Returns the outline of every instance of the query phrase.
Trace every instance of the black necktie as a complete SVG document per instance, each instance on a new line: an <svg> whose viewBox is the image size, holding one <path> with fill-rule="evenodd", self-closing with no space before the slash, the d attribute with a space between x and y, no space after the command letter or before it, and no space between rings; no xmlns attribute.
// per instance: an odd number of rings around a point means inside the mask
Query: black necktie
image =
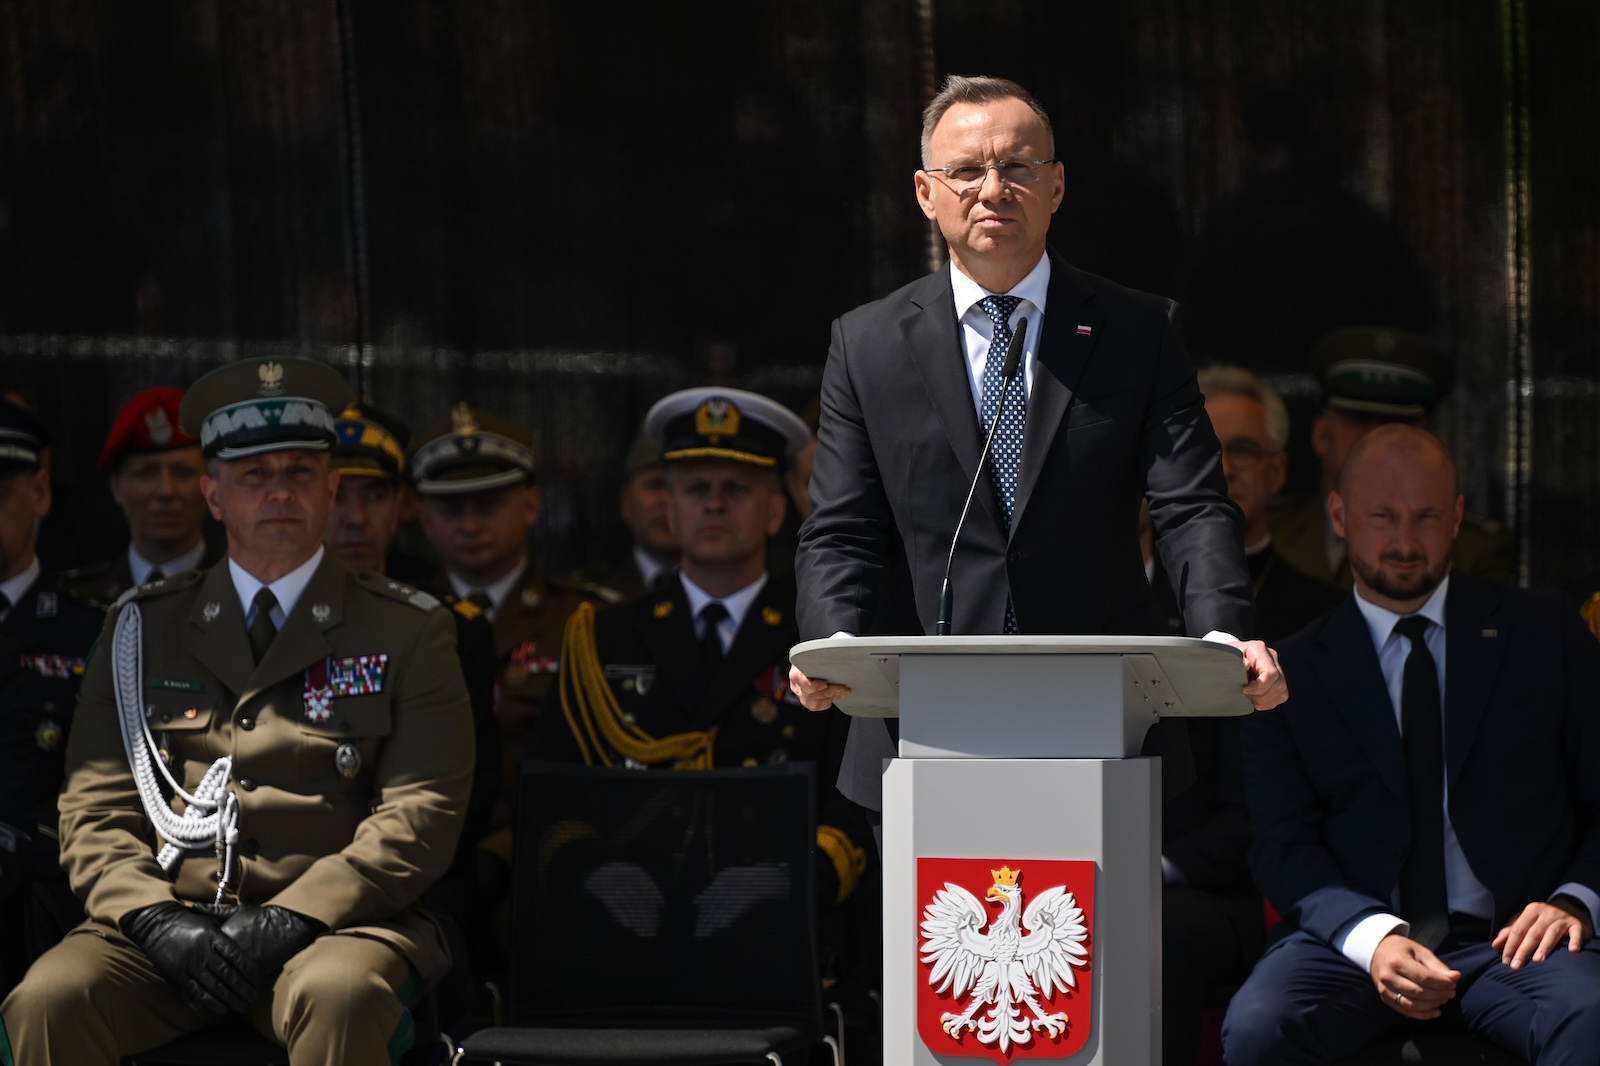
<svg viewBox="0 0 1600 1066"><path fill-rule="evenodd" d="M277 629L271 618L271 610L279 604L269 587L261 586L253 601L254 619L248 629L248 636L255 662L259 664L276 635Z"/></svg>
<svg viewBox="0 0 1600 1066"><path fill-rule="evenodd" d="M1404 665L1401 701L1401 730L1407 766L1411 830L1410 847L1400 873L1400 896L1402 914L1411 924L1411 938L1431 950L1439 946L1448 931L1448 897L1445 878L1443 797L1444 781L1441 701L1436 664L1424 640L1429 620L1417 614L1399 620L1394 629L1409 639L1411 648Z"/></svg>
<svg viewBox="0 0 1600 1066"><path fill-rule="evenodd" d="M153 583L159 581L164 580L164 572L160 566L155 566L146 575L145 583Z"/></svg>
<svg viewBox="0 0 1600 1066"><path fill-rule="evenodd" d="M481 609L487 617L493 612L493 600L486 591L479 589L472 592L466 597L466 601Z"/></svg>
<svg viewBox="0 0 1600 1066"><path fill-rule="evenodd" d="M708 678L715 677L723 661L723 651L719 630L720 622L730 614L721 602L712 601L701 609L698 616L702 628L699 641L702 660Z"/></svg>

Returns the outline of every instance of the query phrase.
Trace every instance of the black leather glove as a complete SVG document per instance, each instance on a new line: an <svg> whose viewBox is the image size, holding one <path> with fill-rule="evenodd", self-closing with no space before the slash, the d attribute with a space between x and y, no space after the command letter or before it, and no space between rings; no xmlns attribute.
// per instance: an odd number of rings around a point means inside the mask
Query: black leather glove
<svg viewBox="0 0 1600 1066"><path fill-rule="evenodd" d="M263 980L269 982L279 973L287 961L328 930L321 922L285 908L272 905L261 906L242 905L221 926L221 932L236 942L241 950L255 963Z"/></svg>
<svg viewBox="0 0 1600 1066"><path fill-rule="evenodd" d="M257 966L233 940L223 934L214 920L173 901L146 907L124 918L121 925L126 936L144 951L158 972L178 989L189 1007L221 1015L246 1012L256 998L260 982Z"/></svg>

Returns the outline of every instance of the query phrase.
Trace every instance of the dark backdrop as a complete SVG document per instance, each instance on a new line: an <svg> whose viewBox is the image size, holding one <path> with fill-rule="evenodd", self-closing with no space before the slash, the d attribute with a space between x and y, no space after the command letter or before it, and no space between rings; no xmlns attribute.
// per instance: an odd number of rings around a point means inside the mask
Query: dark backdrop
<svg viewBox="0 0 1600 1066"><path fill-rule="evenodd" d="M1052 239L1079 266L1182 299L1195 355L1250 365L1286 392L1297 420L1294 484L1313 483L1302 434L1317 401L1303 356L1322 330L1361 321L1406 326L1431 334L1454 356L1458 380L1435 425L1458 452L1470 508L1516 526L1529 581L1563 587L1600 572L1596 338L1600 315L1600 6L1575 0L1251 0L1086 2L1040 0L809 0L805 3L579 4L533 0L298 0L294 2L0 0L0 375L31 385L60 434L61 476L89 485L103 427L126 394L243 355L300 353L336 361L368 398L425 423L461 397L538 427L548 501L538 550L554 566L593 564L619 543L613 498L619 461L642 410L667 389L714 379L767 391L798 407L815 391L833 316L930 268L939 252L910 194L920 109L945 72L1006 74L1033 88L1053 117L1069 190Z"/></svg>

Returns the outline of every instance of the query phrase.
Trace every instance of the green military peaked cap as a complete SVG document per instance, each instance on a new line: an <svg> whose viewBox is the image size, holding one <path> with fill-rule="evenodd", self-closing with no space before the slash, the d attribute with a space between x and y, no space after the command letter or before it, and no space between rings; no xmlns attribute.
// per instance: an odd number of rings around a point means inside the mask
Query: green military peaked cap
<svg viewBox="0 0 1600 1066"><path fill-rule="evenodd" d="M204 375L185 392L179 410L183 431L199 438L204 456L228 461L277 450L328 450L335 442L335 417L353 394L344 377L329 365L305 358L268 358L243 360L223 366Z"/></svg>
<svg viewBox="0 0 1600 1066"><path fill-rule="evenodd" d="M1426 417L1454 380L1451 366L1443 351L1426 337L1405 330L1375 326L1350 326L1325 334L1313 347L1309 361L1311 371L1319 378L1329 408L1401 419Z"/></svg>
<svg viewBox="0 0 1600 1066"><path fill-rule="evenodd" d="M449 414L419 433L406 460L416 491L424 495L448 495L484 491L531 482L534 472L534 432L509 420L475 409L464 402L456 404Z"/></svg>

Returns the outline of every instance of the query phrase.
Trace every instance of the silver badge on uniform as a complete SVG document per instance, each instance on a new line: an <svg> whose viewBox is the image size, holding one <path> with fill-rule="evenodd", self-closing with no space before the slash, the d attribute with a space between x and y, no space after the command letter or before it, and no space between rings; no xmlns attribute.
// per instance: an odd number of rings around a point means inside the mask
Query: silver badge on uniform
<svg viewBox="0 0 1600 1066"><path fill-rule="evenodd" d="M213 622L220 615L220 604L214 601L206 603L202 611L203 619L208 623Z"/></svg>
<svg viewBox="0 0 1600 1066"><path fill-rule="evenodd" d="M360 771L362 764L362 758L358 747L354 743L346 742L339 745L335 754L335 763L338 770L345 779L354 779Z"/></svg>
<svg viewBox="0 0 1600 1066"><path fill-rule="evenodd" d="M52 618L58 615L58 595L54 592L41 592L38 596L36 607L36 613L39 618Z"/></svg>
<svg viewBox="0 0 1600 1066"><path fill-rule="evenodd" d="M316 622L320 624L327 622L331 616L331 610L328 604L324 603L317 603L312 606L311 611L313 617Z"/></svg>
<svg viewBox="0 0 1600 1066"><path fill-rule="evenodd" d="M526 608L531 610L537 608L541 602L541 596L536 590L529 588L522 590L519 598L522 605Z"/></svg>

